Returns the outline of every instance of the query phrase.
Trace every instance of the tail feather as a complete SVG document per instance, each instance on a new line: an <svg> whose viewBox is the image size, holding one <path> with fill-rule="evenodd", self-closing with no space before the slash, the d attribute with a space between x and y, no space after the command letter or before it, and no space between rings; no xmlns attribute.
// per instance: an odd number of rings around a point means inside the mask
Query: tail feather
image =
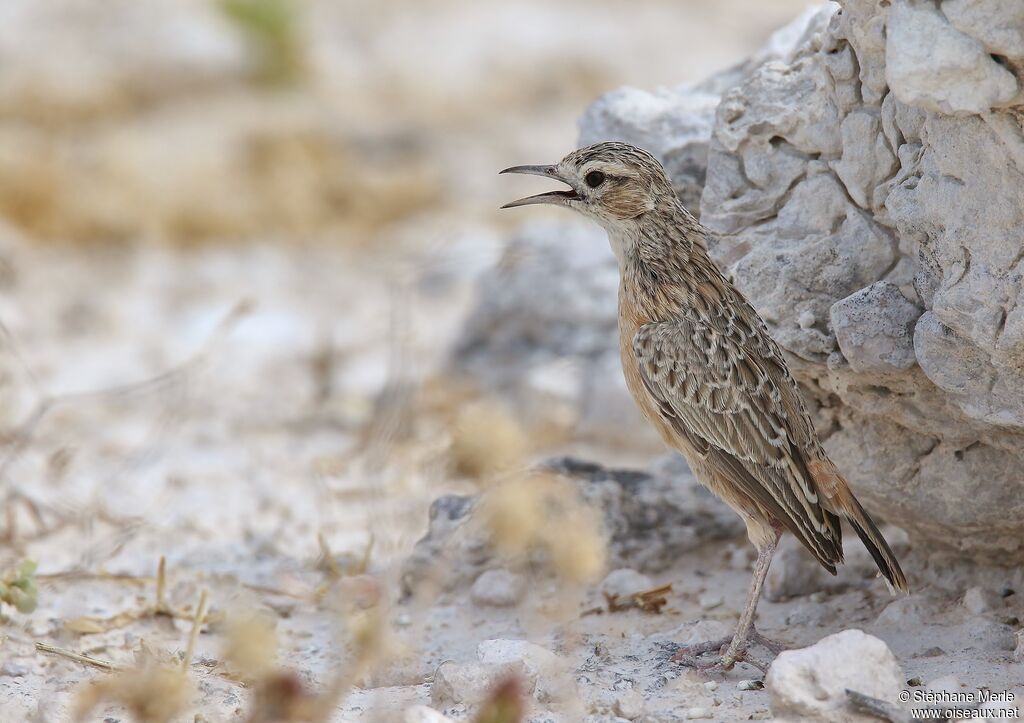
<svg viewBox="0 0 1024 723"><path fill-rule="evenodd" d="M845 479L828 460L817 460L807 465L814 479L823 494L831 511L846 519L851 525L877 565L880 572L894 590L909 593L909 587L906 578L894 553L873 521L852 493Z"/></svg>
<svg viewBox="0 0 1024 723"><path fill-rule="evenodd" d="M851 495L852 508L845 516L872 557L883 576L893 588L904 593L909 593L909 587L905 576L896 557L883 536L877 527L857 500Z"/></svg>

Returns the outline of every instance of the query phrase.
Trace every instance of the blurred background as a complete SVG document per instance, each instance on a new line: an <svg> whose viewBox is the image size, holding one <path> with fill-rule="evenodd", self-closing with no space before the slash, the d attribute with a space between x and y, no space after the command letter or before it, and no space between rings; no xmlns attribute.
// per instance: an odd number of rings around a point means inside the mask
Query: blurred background
<svg viewBox="0 0 1024 723"><path fill-rule="evenodd" d="M460 428L500 430L512 448L530 455L586 444L569 425L525 431L513 414L482 404L470 381L448 372L447 359L474 303L477 279L499 261L505 241L522 223L550 212L499 213L499 204L533 191L526 181L497 177L497 170L513 164L553 162L577 145L576 119L594 98L623 84L649 88L697 81L744 58L805 7L805 1L595 0L484 2L465 0L7 0L0 4L0 395L3 570L26 556L38 561L46 621L116 613L124 593L67 585L67 576L103 571L150 576L162 555L175 567L233 576L251 585L286 586L316 555L372 550L373 564L385 566L424 531L428 503L443 491L467 487L475 452L458 453ZM619 459L645 458L646 450L601 451ZM40 623L36 639L60 628Z"/></svg>
<svg viewBox="0 0 1024 723"><path fill-rule="evenodd" d="M646 87L696 81L743 58L804 7L802 0L691 2L661 0L532 2L288 0L7 1L0 8L0 232L2 240L3 418L10 453L5 484L75 511L99 504L126 514L171 513L193 492L198 502L182 518L232 540L262 484L272 488L332 477L332 458L348 458L390 388L417 386L437 372L472 300L473 281L498 258L509 228L547 212L500 214L496 206L523 193L523 183L496 176L508 164L554 161L576 146L576 117L599 94L625 84ZM35 420L41 400L143 382L193 362L200 354L205 366L119 396L97 395L64 403ZM312 544L310 531L293 537L299 550ZM240 499L220 498L237 485ZM224 322L240 304L246 312Z"/></svg>

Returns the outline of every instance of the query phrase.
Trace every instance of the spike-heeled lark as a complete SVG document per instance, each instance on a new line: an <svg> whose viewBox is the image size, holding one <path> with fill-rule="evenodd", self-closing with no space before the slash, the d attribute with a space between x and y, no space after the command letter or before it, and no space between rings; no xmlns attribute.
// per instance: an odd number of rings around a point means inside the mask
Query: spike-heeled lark
<svg viewBox="0 0 1024 723"><path fill-rule="evenodd" d="M753 622L761 588L781 534L788 530L833 574L843 559L840 520L847 520L870 552L882 575L896 590L907 591L907 581L891 549L823 449L782 354L763 321L739 290L722 274L708 255L705 230L680 203L661 164L647 152L621 142L604 142L574 151L555 165L511 167L501 172L541 175L565 183L570 189L539 194L507 204L504 208L550 203L579 211L605 228L620 271L618 314L621 359L627 385L640 408L670 447L683 453L696 477L741 516L758 555L746 604L732 638L682 649L676 659L697 667L726 670L742 659L764 669L766 665L747 651L756 642L776 654L781 647L758 634ZM721 656L704 661L698 657L713 652Z"/></svg>

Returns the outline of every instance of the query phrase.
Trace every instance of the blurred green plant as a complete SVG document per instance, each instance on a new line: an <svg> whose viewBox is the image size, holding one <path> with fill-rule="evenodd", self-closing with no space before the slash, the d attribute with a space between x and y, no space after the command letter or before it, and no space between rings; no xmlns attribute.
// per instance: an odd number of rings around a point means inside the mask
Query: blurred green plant
<svg viewBox="0 0 1024 723"><path fill-rule="evenodd" d="M0 602L6 603L13 606L21 613L28 613L34 611L38 602L38 591L35 579L37 564L31 560L24 560L15 571L7 573L0 582Z"/></svg>
<svg viewBox="0 0 1024 723"><path fill-rule="evenodd" d="M221 0L221 10L245 35L258 55L257 78L260 82L275 86L284 86L296 83L303 75L304 63L299 40L297 13L294 0Z"/></svg>

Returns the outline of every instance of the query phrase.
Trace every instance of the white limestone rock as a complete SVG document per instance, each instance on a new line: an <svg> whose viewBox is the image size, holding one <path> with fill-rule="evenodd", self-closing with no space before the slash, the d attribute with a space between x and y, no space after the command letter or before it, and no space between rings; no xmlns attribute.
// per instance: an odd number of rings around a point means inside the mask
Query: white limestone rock
<svg viewBox="0 0 1024 723"><path fill-rule="evenodd" d="M857 714L848 706L847 689L896 704L905 677L895 657L884 641L852 628L827 637L807 648L781 652L772 664L765 678L765 686L769 693L772 713L776 721L815 721L843 723L874 720L870 717Z"/></svg>
<svg viewBox="0 0 1024 723"><path fill-rule="evenodd" d="M889 13L886 53L886 78L893 93L902 102L935 112L950 114L984 113L994 107L1006 106L1018 93L1018 82L1012 73L993 59L980 41L954 28L932 3L919 0L896 0Z"/></svg>
<svg viewBox="0 0 1024 723"><path fill-rule="evenodd" d="M899 372L910 368L916 364L913 341L915 324L921 313L921 308L907 299L896 285L886 281L879 281L837 302L830 308L830 319L840 349L854 372L862 373L881 372Z"/></svg>
<svg viewBox="0 0 1024 723"><path fill-rule="evenodd" d="M1024 5L1016 0L944 0L939 8L952 25L962 32L982 42L990 53L1001 55L1014 60L1024 59Z"/></svg>
<svg viewBox="0 0 1024 723"><path fill-rule="evenodd" d="M441 664L435 672L431 692L431 704L436 707L444 707L458 704L474 706L482 702L493 688L504 680L514 677L525 683L524 687L532 693L535 680L528 674L526 666L520 661L490 664L478 663L457 663L448 661Z"/></svg>
<svg viewBox="0 0 1024 723"><path fill-rule="evenodd" d="M609 573L601 583L599 587L602 593L608 596L616 598L618 602L625 604L629 602L633 594L654 588L654 583L650 577L630 568L620 568Z"/></svg>

